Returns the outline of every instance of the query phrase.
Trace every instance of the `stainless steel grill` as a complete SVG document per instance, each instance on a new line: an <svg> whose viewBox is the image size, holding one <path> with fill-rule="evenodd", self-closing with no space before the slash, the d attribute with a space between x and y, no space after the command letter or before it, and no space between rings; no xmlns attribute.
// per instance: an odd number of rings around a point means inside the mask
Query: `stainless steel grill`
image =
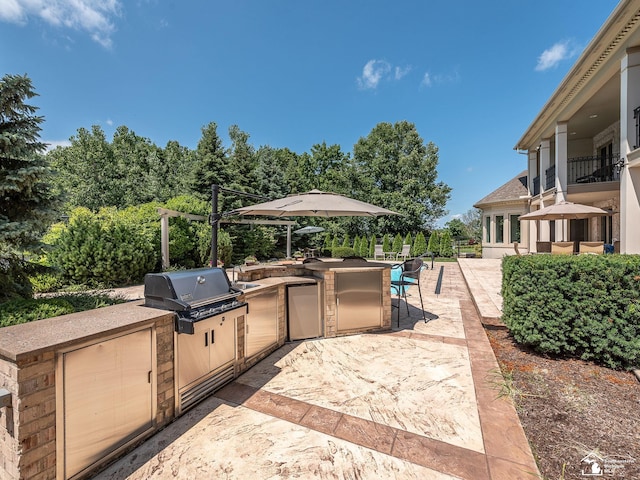
<svg viewBox="0 0 640 480"><path fill-rule="evenodd" d="M174 311L176 315L176 331L180 333L194 334L194 323L245 305L247 303L238 301L241 291L232 287L225 270L218 268L203 268L182 271L159 273L152 273L145 276L144 288L145 306Z"/></svg>

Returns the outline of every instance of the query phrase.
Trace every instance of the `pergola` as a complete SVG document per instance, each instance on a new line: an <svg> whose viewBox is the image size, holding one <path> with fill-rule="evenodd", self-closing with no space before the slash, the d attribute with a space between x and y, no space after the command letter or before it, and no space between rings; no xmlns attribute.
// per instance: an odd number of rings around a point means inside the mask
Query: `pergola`
<svg viewBox="0 0 640 480"><path fill-rule="evenodd" d="M157 212L160 216L161 222L161 241L162 263L162 268L166 269L170 267L169 246L169 217L181 217L196 221L209 221L208 217L199 215L195 215L163 208L158 208ZM291 227L298 223L294 221L280 220L242 220L220 219L219 223L234 224L263 225L283 225L287 226L287 258L291 258Z"/></svg>

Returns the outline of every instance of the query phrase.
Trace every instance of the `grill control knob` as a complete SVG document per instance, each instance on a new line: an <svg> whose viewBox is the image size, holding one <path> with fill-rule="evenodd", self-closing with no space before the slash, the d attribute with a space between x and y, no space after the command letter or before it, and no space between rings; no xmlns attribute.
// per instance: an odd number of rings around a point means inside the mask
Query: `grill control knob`
<svg viewBox="0 0 640 480"><path fill-rule="evenodd" d="M197 283L200 284L204 284L206 282L206 278L203 276L198 276L197 279Z"/></svg>

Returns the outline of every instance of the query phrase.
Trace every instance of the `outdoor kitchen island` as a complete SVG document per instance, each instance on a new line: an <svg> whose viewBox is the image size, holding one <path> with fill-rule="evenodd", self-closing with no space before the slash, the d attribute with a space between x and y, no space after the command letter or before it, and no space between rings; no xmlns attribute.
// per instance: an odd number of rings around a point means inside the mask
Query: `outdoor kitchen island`
<svg viewBox="0 0 640 480"><path fill-rule="evenodd" d="M375 330L391 329L391 285L390 264L379 262L369 262L353 259L342 260L330 260L288 265L263 265L243 268L238 274L238 280L260 284L271 283L277 277L286 276L290 278L300 277L315 278L320 282L320 296L322 331L320 337L334 337L340 335L360 333Z"/></svg>
<svg viewBox="0 0 640 480"><path fill-rule="evenodd" d="M193 329L188 328L188 319L171 310L145 306L137 301L2 328L0 339L0 458L0 478L20 480L30 478L87 478L106 464L165 426L189 407L192 395L209 394L282 346L288 339L287 289L315 287L318 308L319 336L329 337L391 328L390 264L348 261L244 268L233 287L242 292L231 300L230 308L205 320L194 320ZM166 274L178 285L178 277L191 275L200 289L212 280L207 270ZM203 353L196 358L182 357L194 353L196 340L201 340ZM205 364L202 370L194 368L196 360ZM168 301L175 303L184 296Z"/></svg>

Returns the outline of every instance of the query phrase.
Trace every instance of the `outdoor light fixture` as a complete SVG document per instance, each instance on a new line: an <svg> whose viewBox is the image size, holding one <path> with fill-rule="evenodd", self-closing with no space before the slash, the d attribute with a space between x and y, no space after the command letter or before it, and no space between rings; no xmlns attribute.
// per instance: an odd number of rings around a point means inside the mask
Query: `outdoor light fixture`
<svg viewBox="0 0 640 480"><path fill-rule="evenodd" d="M624 158L621 158L617 161L619 162L614 163L613 166L616 170L617 173L619 174L621 171L626 165L625 160Z"/></svg>

